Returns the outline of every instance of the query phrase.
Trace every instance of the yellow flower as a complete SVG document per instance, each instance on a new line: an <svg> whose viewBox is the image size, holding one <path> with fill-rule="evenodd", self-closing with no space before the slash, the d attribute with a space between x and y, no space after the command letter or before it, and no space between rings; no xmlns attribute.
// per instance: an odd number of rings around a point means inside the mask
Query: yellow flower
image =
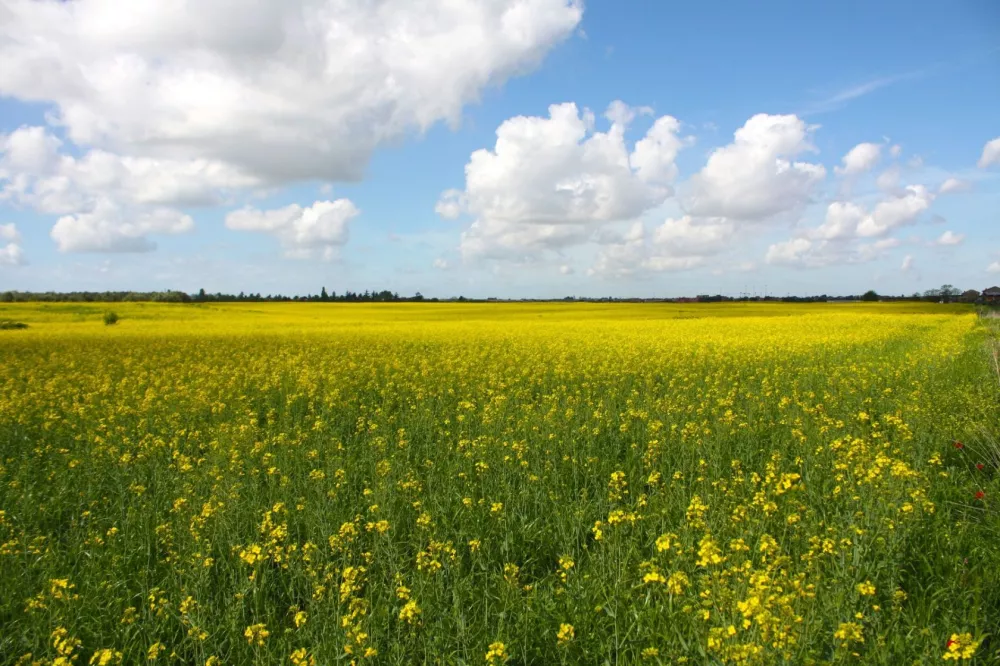
<svg viewBox="0 0 1000 666"><path fill-rule="evenodd" d="M166 649L166 647L163 643L158 642L151 644L148 649L147 654L147 661L156 661L160 653Z"/></svg>
<svg viewBox="0 0 1000 666"><path fill-rule="evenodd" d="M979 646L981 641L974 640L970 632L960 634L952 634L947 643L947 649L942 658L945 660L967 660L972 658Z"/></svg>
<svg viewBox="0 0 1000 666"><path fill-rule="evenodd" d="M413 625L419 623L419 617L422 612L415 600L410 599L403 607L398 614L398 618L408 624Z"/></svg>
<svg viewBox="0 0 1000 666"><path fill-rule="evenodd" d="M666 533L659 536L656 540L655 544L657 552L662 552L669 551L672 547L673 542L678 538L674 533Z"/></svg>
<svg viewBox="0 0 1000 666"><path fill-rule="evenodd" d="M112 664L120 664L123 657L122 653L120 652L105 648L96 650L90 659L88 663L93 666L108 666Z"/></svg>
<svg viewBox="0 0 1000 666"><path fill-rule="evenodd" d="M866 581L858 584L856 588L859 593L864 596L873 596L876 592L876 588L870 581Z"/></svg>
<svg viewBox="0 0 1000 666"><path fill-rule="evenodd" d="M565 645L575 638L575 630L572 624L562 623L557 634L557 642L562 645Z"/></svg>
<svg viewBox="0 0 1000 666"><path fill-rule="evenodd" d="M316 661L314 656L309 654L305 648L298 648L290 654L289 658L293 666L316 666Z"/></svg>
<svg viewBox="0 0 1000 666"><path fill-rule="evenodd" d="M667 580L662 574L656 571L648 573L643 577L643 582L647 584L652 583L666 584Z"/></svg>
<svg viewBox="0 0 1000 666"><path fill-rule="evenodd" d="M682 594L689 584L689 580L685 573L681 572L676 572L671 575L667 581L667 586L668 590L671 594L678 595Z"/></svg>
<svg viewBox="0 0 1000 666"><path fill-rule="evenodd" d="M308 620L308 614L304 611L299 610L295 613L293 617L293 622L296 628L299 628L306 624Z"/></svg>
<svg viewBox="0 0 1000 666"><path fill-rule="evenodd" d="M837 630L834 633L834 637L843 643L845 646L851 643L864 643L863 631L862 627L858 624L854 622L848 622L846 623L840 623Z"/></svg>
<svg viewBox="0 0 1000 666"><path fill-rule="evenodd" d="M488 664L501 663L505 662L509 658L505 644L502 642L495 642L490 644L485 656L485 660Z"/></svg>
<svg viewBox="0 0 1000 666"><path fill-rule="evenodd" d="M259 646L263 646L270 633L267 629L265 624L259 623L247 627L244 632L244 635L247 640L248 644L255 644Z"/></svg>

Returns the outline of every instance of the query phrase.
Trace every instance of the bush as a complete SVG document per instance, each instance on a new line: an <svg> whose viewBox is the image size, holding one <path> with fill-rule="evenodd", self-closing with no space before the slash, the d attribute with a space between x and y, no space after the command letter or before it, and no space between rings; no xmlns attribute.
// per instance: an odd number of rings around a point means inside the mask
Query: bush
<svg viewBox="0 0 1000 666"><path fill-rule="evenodd" d="M109 311L104 313L103 320L105 325L108 326L116 324L119 320L119 316L114 311Z"/></svg>
<svg viewBox="0 0 1000 666"><path fill-rule="evenodd" d="M22 322L18 322L10 320L0 320L0 330L9 330L24 329L28 328L28 325Z"/></svg>

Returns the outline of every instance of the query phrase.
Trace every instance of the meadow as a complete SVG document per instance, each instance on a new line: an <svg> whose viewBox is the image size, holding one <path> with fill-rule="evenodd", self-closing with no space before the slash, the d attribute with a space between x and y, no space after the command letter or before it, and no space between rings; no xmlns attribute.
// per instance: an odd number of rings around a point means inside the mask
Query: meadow
<svg viewBox="0 0 1000 666"><path fill-rule="evenodd" d="M986 348L992 330L970 307L932 304L389 304L20 304L0 305L0 319L28 324L0 335L0 664L293 664L863 664L1000 663L1000 524L993 503L1000 494L995 443L999 387ZM113 326L101 320L110 308L121 317Z"/></svg>

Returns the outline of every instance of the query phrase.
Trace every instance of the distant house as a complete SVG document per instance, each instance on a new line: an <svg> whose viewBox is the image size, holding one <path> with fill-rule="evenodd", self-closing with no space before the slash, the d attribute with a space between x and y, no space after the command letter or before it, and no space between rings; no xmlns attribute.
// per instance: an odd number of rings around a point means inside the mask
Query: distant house
<svg viewBox="0 0 1000 666"><path fill-rule="evenodd" d="M975 303L980 296L980 292L974 289L970 289L962 293L958 298L959 302L970 303Z"/></svg>
<svg viewBox="0 0 1000 666"><path fill-rule="evenodd" d="M1000 287L994 286L983 291L982 294L983 302L995 304L1000 303Z"/></svg>

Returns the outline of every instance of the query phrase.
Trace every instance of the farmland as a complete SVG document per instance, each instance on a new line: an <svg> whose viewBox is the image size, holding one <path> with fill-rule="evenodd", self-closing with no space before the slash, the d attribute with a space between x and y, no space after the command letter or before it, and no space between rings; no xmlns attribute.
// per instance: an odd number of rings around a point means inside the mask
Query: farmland
<svg viewBox="0 0 1000 666"><path fill-rule="evenodd" d="M0 664L411 664L938 663L944 659L996 664L1000 573L995 452L997 382L984 350L988 331L969 307L914 304L781 305L413 304L383 305L283 304L172 305L20 304L0 306L0 318L28 325L0 336ZM102 323L107 308L121 316L115 325Z"/></svg>

